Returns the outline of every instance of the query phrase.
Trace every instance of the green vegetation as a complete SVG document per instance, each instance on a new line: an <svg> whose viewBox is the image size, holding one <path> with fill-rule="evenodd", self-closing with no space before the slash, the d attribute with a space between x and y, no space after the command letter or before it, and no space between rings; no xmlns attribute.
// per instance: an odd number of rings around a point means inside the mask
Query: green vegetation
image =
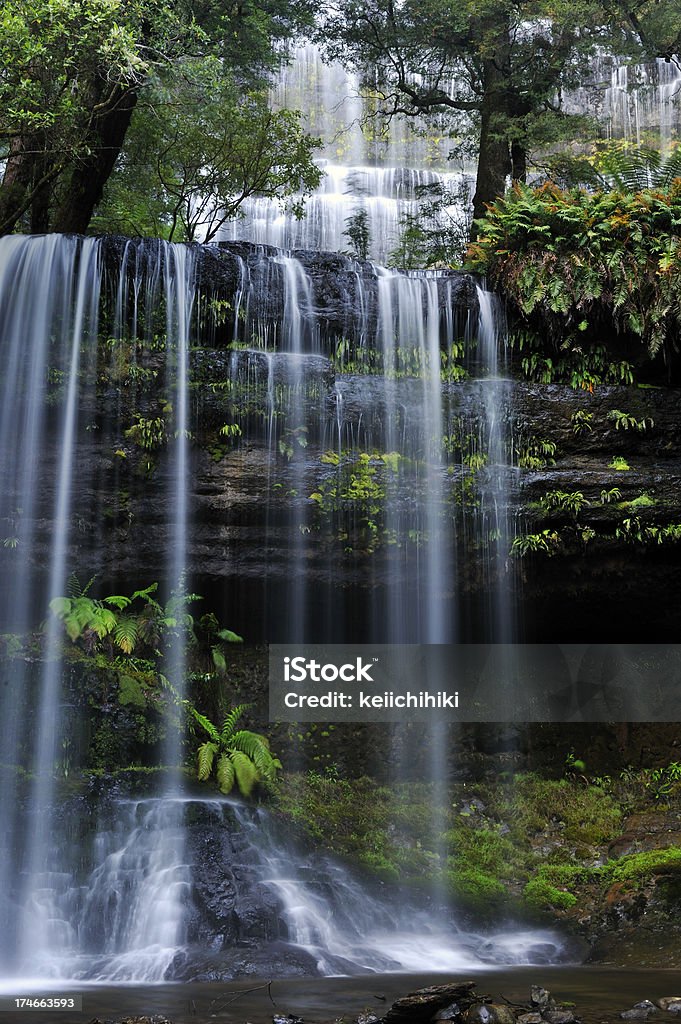
<svg viewBox="0 0 681 1024"><path fill-rule="evenodd" d="M281 44L311 22L311 6L304 0L252 4L227 8L210 0L201 5L159 3L154 0L37 0L28 7L20 0L5 0L0 17L0 156L8 160L0 190L0 235L18 228L31 231L86 231L98 206L96 229L192 238L199 226L213 234L223 217L221 202L226 201L226 216L232 216L246 196L255 191L282 197L314 185L320 173L311 160L316 144L301 130L297 114L287 110L273 112L267 107L267 79L281 58Z"/></svg>
<svg viewBox="0 0 681 1024"><path fill-rule="evenodd" d="M681 217L681 179L674 181L667 190L589 192L575 189L563 190L552 183L532 189L517 183L507 196L496 201L479 224L478 238L468 252L468 267L484 274L505 292L521 318L563 350L571 346L584 372L583 357L602 337L605 322L610 320L617 332L644 343L651 358L663 351L670 356L681 335L678 297L681 287L681 263L678 250L678 224ZM615 425L646 429L619 414ZM587 376L582 386L592 387Z"/></svg>
<svg viewBox="0 0 681 1024"><path fill-rule="evenodd" d="M453 786L450 804L440 808L426 785L414 783L381 788L367 778L341 779L335 771L283 776L274 807L314 840L361 864L381 878L414 886L445 887L462 903L483 914L498 912L500 905L512 905L515 912L568 914L584 897L602 899L615 881L633 887L647 883L652 877L681 871L681 850L670 848L626 855L598 866L606 848L621 832L624 815L636 809L640 814L651 808L655 772L665 787L664 799L681 783L681 768L675 764L663 769L622 772L622 778L591 781L581 775L559 780L545 779L533 774L519 774L496 782Z"/></svg>
<svg viewBox="0 0 681 1024"><path fill-rule="evenodd" d="M570 493L555 490L546 493L540 500L539 504L542 510L546 513L556 512L569 514L576 517L582 508L590 506L590 502L584 497L583 493L578 491Z"/></svg>
<svg viewBox="0 0 681 1024"><path fill-rule="evenodd" d="M249 730L237 729L237 724L249 705L238 705L227 714L220 730L188 702L184 702L187 711L208 735L209 739L199 746L197 754L197 776L200 781L206 781L211 777L214 769L220 791L228 795L236 786L243 796L250 796L256 783L275 781L276 771L282 767L280 761L271 754L268 739Z"/></svg>
<svg viewBox="0 0 681 1024"><path fill-rule="evenodd" d="M630 429L636 432L644 432L648 429L653 427L655 421L650 417L645 417L639 420L632 414L616 409L611 409L607 415L607 419L613 422L616 430L622 430L626 431Z"/></svg>
<svg viewBox="0 0 681 1024"><path fill-rule="evenodd" d="M317 489L308 496L316 505L320 516L327 520L332 520L337 531L338 538L370 552L374 550L380 540L383 532L386 488L399 473L402 457L398 452L382 453L377 452L343 453L329 451L320 457L321 464L336 468L335 474L320 479Z"/></svg>

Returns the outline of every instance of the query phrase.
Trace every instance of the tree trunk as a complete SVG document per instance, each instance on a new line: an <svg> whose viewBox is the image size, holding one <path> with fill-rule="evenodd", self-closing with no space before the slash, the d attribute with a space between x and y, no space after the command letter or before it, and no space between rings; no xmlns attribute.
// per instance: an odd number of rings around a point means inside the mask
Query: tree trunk
<svg viewBox="0 0 681 1024"><path fill-rule="evenodd" d="M482 97L480 139L476 189L473 201L473 212L474 220L484 217L487 205L491 203L499 196L504 194L507 178L511 171L510 147L507 135L507 102L505 94L505 80L503 74L495 61L485 61L483 76L484 93ZM475 223L472 229L472 239L476 237Z"/></svg>
<svg viewBox="0 0 681 1024"><path fill-rule="evenodd" d="M12 140L0 191L0 235L13 233L24 210L28 191L32 178L34 161L32 139L28 137L17 137Z"/></svg>
<svg viewBox="0 0 681 1024"><path fill-rule="evenodd" d="M53 231L85 234L97 204L101 201L106 182L111 174L122 147L138 98L137 91L117 87L102 112L94 116L91 128L92 138L90 145L90 155L80 158L65 184L65 193L54 218ZM106 86L102 82L102 93Z"/></svg>

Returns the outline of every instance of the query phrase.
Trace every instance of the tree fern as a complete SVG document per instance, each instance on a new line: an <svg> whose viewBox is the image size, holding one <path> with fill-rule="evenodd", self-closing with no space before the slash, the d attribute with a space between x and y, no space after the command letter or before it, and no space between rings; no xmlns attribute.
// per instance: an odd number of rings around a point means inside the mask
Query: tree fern
<svg viewBox="0 0 681 1024"><path fill-rule="evenodd" d="M681 148L677 148L665 159L658 150L645 146L635 147L623 145L613 145L599 153L596 159L596 166L604 186L617 188L625 192L638 192L650 189L668 189L675 179L681 177Z"/></svg>

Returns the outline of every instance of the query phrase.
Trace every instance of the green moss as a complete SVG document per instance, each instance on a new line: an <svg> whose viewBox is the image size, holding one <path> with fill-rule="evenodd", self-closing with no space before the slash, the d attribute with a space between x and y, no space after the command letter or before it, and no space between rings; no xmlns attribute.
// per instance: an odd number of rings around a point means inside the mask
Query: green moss
<svg viewBox="0 0 681 1024"><path fill-rule="evenodd" d="M601 870L604 877L613 882L631 882L640 883L646 881L655 875L681 872L681 847L670 847L663 849L653 850L625 856L604 866Z"/></svg>
<svg viewBox="0 0 681 1024"><path fill-rule="evenodd" d="M449 887L452 895L479 909L496 905L508 898L507 893L503 885L493 876L473 867L448 872Z"/></svg>
<svg viewBox="0 0 681 1024"><path fill-rule="evenodd" d="M539 876L529 881L523 891L523 897L525 902L530 908L540 910L566 910L577 904L577 897L572 893L559 889L547 881L545 877Z"/></svg>

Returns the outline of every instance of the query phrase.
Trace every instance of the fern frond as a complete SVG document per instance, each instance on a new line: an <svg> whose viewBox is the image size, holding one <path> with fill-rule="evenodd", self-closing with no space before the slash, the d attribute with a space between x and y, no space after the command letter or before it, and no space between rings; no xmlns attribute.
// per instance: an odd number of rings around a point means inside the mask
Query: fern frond
<svg viewBox="0 0 681 1024"><path fill-rule="evenodd" d="M157 591L159 583L155 582L148 587L142 590L138 590L133 593L131 600L133 601L140 598L150 603L156 604L158 603L150 599L151 594Z"/></svg>
<svg viewBox="0 0 681 1024"><path fill-rule="evenodd" d="M227 743L232 735L237 722L243 714L251 705L250 703L245 703L236 706L228 713L224 721L221 733L221 738L224 743Z"/></svg>
<svg viewBox="0 0 681 1024"><path fill-rule="evenodd" d="M103 603L113 606L119 610L123 610L131 604L131 599L125 596L119 595L111 595L103 599Z"/></svg>
<svg viewBox="0 0 681 1024"><path fill-rule="evenodd" d="M243 643L243 638L229 629L222 629L218 631L218 637L222 640L231 643Z"/></svg>
<svg viewBox="0 0 681 1024"><path fill-rule="evenodd" d="M127 654L131 654L138 640L138 626L136 620L131 617L120 619L113 632L114 640L118 647Z"/></svg>
<svg viewBox="0 0 681 1024"><path fill-rule="evenodd" d="M117 619L113 612L108 609L101 607L97 607L94 612L90 620L89 625L97 634L100 639L102 639L113 631L117 624Z"/></svg>
<svg viewBox="0 0 681 1024"><path fill-rule="evenodd" d="M197 753L197 776L200 781L206 781L211 775L214 759L219 749L217 744L208 741L199 747Z"/></svg>
<svg viewBox="0 0 681 1024"><path fill-rule="evenodd" d="M213 742L219 744L220 740L220 735L216 727L191 704L187 700L184 703L188 712L202 727L208 734Z"/></svg>
<svg viewBox="0 0 681 1024"><path fill-rule="evenodd" d="M250 796L254 786L258 780L258 773L255 766L245 753L234 749L231 753L231 761L233 765L239 790L245 796Z"/></svg>
<svg viewBox="0 0 681 1024"><path fill-rule="evenodd" d="M227 669L226 661L224 655L218 646L214 646L211 650L213 662L217 670L221 673L225 673Z"/></svg>
<svg viewBox="0 0 681 1024"><path fill-rule="evenodd" d="M71 599L67 597L55 597L49 602L49 607L53 614L59 618L62 619L69 613L72 603Z"/></svg>
<svg viewBox="0 0 681 1024"><path fill-rule="evenodd" d="M666 189L670 187L677 178L681 178L681 146L680 146L670 154L660 168L659 179L659 186Z"/></svg>
<svg viewBox="0 0 681 1024"><path fill-rule="evenodd" d="M275 770L272 756L264 738L247 730L242 730L231 737L230 744L234 749L245 753L254 764L260 778L269 779L274 778Z"/></svg>
<svg viewBox="0 0 681 1024"><path fill-rule="evenodd" d="M235 767L228 753L224 753L219 756L217 767L217 778L219 787L222 793L227 795L232 791L236 776Z"/></svg>

